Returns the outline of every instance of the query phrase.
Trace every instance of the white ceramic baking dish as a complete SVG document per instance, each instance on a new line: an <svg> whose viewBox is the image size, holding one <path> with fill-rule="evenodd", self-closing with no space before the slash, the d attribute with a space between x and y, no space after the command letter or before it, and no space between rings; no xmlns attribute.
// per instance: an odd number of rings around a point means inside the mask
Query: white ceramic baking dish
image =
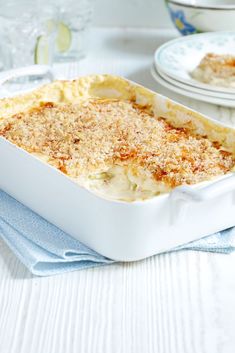
<svg viewBox="0 0 235 353"><path fill-rule="evenodd" d="M81 187L65 175L54 168L29 154L1 137L0 142L0 188L72 236L103 255L115 260L130 261L141 259L170 249L178 245L183 244L235 225L235 175L232 173L212 181L192 186L181 186L174 189L171 193L158 196L144 201L130 202L111 201L100 197ZM154 93L126 80L120 79L128 95L130 91L136 90L136 101L146 100L146 94L153 98L156 114L165 117L172 115L177 116L183 122L191 119L208 125L212 130L214 126L216 131L223 131L224 136L229 139L235 141L235 130L201 115L158 94ZM100 76L93 89L93 93L97 96L118 97L120 93L115 85L110 89L110 76ZM47 98L52 101L58 95L54 94Z"/></svg>

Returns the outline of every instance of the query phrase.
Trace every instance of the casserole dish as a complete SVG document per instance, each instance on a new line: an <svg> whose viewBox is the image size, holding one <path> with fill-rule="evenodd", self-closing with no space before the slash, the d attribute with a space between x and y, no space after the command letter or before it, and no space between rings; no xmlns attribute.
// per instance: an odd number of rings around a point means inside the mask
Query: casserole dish
<svg viewBox="0 0 235 353"><path fill-rule="evenodd" d="M196 239L235 225L235 178L233 171L212 180L190 186L186 185L175 187L172 191L144 200L138 200L133 202L112 200L98 195L79 185L75 181L52 166L13 144L4 137L0 137L0 188L53 224L101 254L114 260L129 261L139 260L157 253L166 251L176 246ZM61 103L75 103L81 98L86 99L90 98L130 100L141 106L151 105L155 116L160 116L175 126L190 129L226 147L234 156L235 150L235 130L202 115L145 88L122 78L108 75L94 75L71 81L56 81L24 95L0 100L0 119L26 111L32 107L46 102Z"/></svg>

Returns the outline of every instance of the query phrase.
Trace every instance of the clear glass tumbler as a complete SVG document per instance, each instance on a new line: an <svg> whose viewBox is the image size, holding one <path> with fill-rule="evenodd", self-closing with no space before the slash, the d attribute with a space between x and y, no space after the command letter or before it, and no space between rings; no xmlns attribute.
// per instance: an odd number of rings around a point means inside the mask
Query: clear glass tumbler
<svg viewBox="0 0 235 353"><path fill-rule="evenodd" d="M41 1L37 0L8 0L4 2L6 3L0 2L0 59L1 65L0 69L9 69L36 64L51 64L53 60L55 40L57 29L56 7L50 4L48 5L41 6Z"/></svg>
<svg viewBox="0 0 235 353"><path fill-rule="evenodd" d="M72 61L76 61L85 55L87 47L87 36L88 32L91 22L93 11L93 0L53 0L53 4L57 7L58 19L58 29L55 41L55 61L60 62Z"/></svg>

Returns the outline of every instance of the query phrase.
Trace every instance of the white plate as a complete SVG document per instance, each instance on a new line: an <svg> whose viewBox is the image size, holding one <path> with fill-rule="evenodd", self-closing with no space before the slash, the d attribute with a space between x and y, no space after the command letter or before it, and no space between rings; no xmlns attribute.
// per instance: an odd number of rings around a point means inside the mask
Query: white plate
<svg viewBox="0 0 235 353"><path fill-rule="evenodd" d="M225 99L234 100L235 98L234 94L231 94L223 92L217 92L209 90L207 90L197 87L192 86L179 81L174 79L167 75L159 69L157 70L160 76L171 84L172 84L181 88L185 90L188 90L194 93L196 93L201 95L205 95L216 98L221 99Z"/></svg>
<svg viewBox="0 0 235 353"><path fill-rule="evenodd" d="M235 108L235 100L226 99L222 99L209 96L205 94L204 95L189 91L190 90L183 89L168 82L162 77L160 75L155 68L156 67L152 67L151 72L154 79L163 86L170 90L187 97L195 99L201 101L217 105L233 108Z"/></svg>
<svg viewBox="0 0 235 353"><path fill-rule="evenodd" d="M157 49L154 55L155 67L162 72L175 79L186 84L187 84L204 89L233 94L235 95L235 89L222 87L213 86L208 84L201 83L195 80L190 76L190 72L197 66L204 55L210 52L218 54L228 54L235 55L235 31L231 31L227 32L218 32L204 33L178 38L168 42Z"/></svg>

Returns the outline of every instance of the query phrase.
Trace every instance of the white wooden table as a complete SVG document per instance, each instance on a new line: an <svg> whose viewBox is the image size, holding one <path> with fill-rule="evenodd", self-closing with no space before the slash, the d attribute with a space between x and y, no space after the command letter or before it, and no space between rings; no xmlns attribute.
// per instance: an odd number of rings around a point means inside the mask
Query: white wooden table
<svg viewBox="0 0 235 353"><path fill-rule="evenodd" d="M164 353L234 353L235 349L235 269L235 254L227 255L187 251L156 256L136 263L120 264L74 272L47 278L33 277L0 239L0 353ZM140 30L96 29L90 47L90 53L87 59L63 69L60 77L73 77L79 74L100 73L113 73L122 75L134 80L222 121L235 124L235 111L191 100L172 93L157 85L152 78L149 71L154 50L160 43L174 36L174 32L165 32L158 30Z"/></svg>

